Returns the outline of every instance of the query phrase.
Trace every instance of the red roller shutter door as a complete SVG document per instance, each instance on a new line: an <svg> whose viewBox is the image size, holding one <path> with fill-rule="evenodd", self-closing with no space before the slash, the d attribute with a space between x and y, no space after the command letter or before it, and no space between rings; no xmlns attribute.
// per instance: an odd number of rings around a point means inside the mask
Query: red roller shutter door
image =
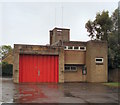
<svg viewBox="0 0 120 105"><path fill-rule="evenodd" d="M20 83L25 82L37 82L41 83L52 82L57 83L58 81L58 56L50 55L33 55L21 54L19 57L19 81Z"/></svg>

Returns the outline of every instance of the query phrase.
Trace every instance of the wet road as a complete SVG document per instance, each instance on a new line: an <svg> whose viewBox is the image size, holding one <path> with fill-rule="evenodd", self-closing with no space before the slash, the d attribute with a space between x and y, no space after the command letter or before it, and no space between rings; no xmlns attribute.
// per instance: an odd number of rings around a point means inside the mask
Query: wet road
<svg viewBox="0 0 120 105"><path fill-rule="evenodd" d="M118 88L116 88L105 86L101 84L97 83L73 83L55 84L15 84L13 83L11 78L3 78L2 81L2 102L9 102L26 103L118 103Z"/></svg>

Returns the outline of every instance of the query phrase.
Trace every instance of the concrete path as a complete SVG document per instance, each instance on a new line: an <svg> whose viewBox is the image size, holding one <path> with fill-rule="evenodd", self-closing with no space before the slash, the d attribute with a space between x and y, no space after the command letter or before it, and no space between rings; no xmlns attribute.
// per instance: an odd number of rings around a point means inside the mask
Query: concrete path
<svg viewBox="0 0 120 105"><path fill-rule="evenodd" d="M2 85L0 83L0 86L2 86L2 98L2 102L9 102L26 103L118 103L118 88L116 88L105 86L99 83L73 83L55 84L15 84L12 82L12 78L3 78L2 81Z"/></svg>

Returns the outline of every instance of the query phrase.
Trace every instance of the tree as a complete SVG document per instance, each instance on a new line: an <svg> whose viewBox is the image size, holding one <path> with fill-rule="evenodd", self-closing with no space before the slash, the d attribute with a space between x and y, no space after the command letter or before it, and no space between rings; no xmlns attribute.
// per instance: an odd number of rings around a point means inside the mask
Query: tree
<svg viewBox="0 0 120 105"><path fill-rule="evenodd" d="M91 39L100 40L108 40L108 34L110 33L112 26L112 21L110 17L109 16L109 12L108 11L104 11L101 13L97 12L99 13L97 13L94 21L89 20L86 24L85 27L86 27L88 32L89 32L89 35L87 35L91 37Z"/></svg>
<svg viewBox="0 0 120 105"><path fill-rule="evenodd" d="M5 57L11 50L12 52L12 47L9 45L3 45L1 46L0 47L0 58L3 57Z"/></svg>
<svg viewBox="0 0 120 105"><path fill-rule="evenodd" d="M120 23L119 25L120 21L120 13L119 9L116 9L113 13L111 17L111 19L113 23L113 25L111 33L110 33L108 42L109 44L109 50L110 50L114 53L110 53L109 51L109 56L110 54L113 55L109 57L112 57L113 65L115 68L118 67L120 67L120 51L119 53L120 49L120 39L119 34L120 36L120 30L119 32L120 28L119 30L120 26L119 27Z"/></svg>
<svg viewBox="0 0 120 105"><path fill-rule="evenodd" d="M13 65L11 64L6 63L8 62L2 62L2 76L12 76L13 74Z"/></svg>
<svg viewBox="0 0 120 105"><path fill-rule="evenodd" d="M86 24L85 27L87 28L87 32L89 32L89 35L87 36L91 37L91 41L92 40L96 37L95 36L94 23L94 21L93 23L90 19Z"/></svg>

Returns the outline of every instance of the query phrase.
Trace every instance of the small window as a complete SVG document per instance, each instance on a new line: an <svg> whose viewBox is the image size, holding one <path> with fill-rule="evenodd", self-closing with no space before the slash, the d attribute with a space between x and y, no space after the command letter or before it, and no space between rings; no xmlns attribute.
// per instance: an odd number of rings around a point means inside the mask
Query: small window
<svg viewBox="0 0 120 105"><path fill-rule="evenodd" d="M57 32L61 32L63 30L58 29L60 30L57 30Z"/></svg>
<svg viewBox="0 0 120 105"><path fill-rule="evenodd" d="M103 58L95 58L95 62L98 63L103 63Z"/></svg>
<svg viewBox="0 0 120 105"><path fill-rule="evenodd" d="M81 45L80 50L86 50L86 47L82 46Z"/></svg>
<svg viewBox="0 0 120 105"><path fill-rule="evenodd" d="M70 71L70 66L65 66L65 70L68 71Z"/></svg>
<svg viewBox="0 0 120 105"><path fill-rule="evenodd" d="M77 69L77 67L75 66L71 66L71 70L74 71L78 70Z"/></svg>
<svg viewBox="0 0 120 105"><path fill-rule="evenodd" d="M67 50L68 48L68 46L64 46L64 49Z"/></svg>
<svg viewBox="0 0 120 105"><path fill-rule="evenodd" d="M68 47L64 46L64 50L65 49Z"/></svg>
<svg viewBox="0 0 120 105"><path fill-rule="evenodd" d="M62 34L62 30L57 30L57 34L60 35Z"/></svg>
<svg viewBox="0 0 120 105"><path fill-rule="evenodd" d="M69 66L65 66L65 71L77 71L77 67L75 66L71 66L67 65Z"/></svg>
<svg viewBox="0 0 120 105"><path fill-rule="evenodd" d="M73 47L72 46L68 46L68 49L73 49Z"/></svg>
<svg viewBox="0 0 120 105"><path fill-rule="evenodd" d="M74 46L74 49L77 50L80 48L78 46Z"/></svg>

